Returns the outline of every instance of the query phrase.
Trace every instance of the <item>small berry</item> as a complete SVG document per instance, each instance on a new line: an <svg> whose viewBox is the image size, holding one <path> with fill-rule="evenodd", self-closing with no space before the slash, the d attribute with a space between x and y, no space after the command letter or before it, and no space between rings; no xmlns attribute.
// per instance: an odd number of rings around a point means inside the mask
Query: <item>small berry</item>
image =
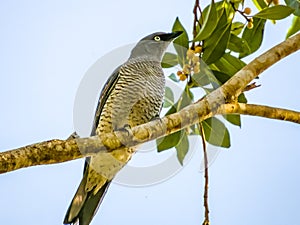
<svg viewBox="0 0 300 225"><path fill-rule="evenodd" d="M201 53L202 51L202 47L200 46L196 46L195 49L195 53Z"/></svg>
<svg viewBox="0 0 300 225"><path fill-rule="evenodd" d="M194 50L190 49L188 49L186 55L187 59L192 59L192 57L193 57L195 53Z"/></svg>
<svg viewBox="0 0 300 225"><path fill-rule="evenodd" d="M273 3L274 5L278 5L279 4L279 0L273 0Z"/></svg>
<svg viewBox="0 0 300 225"><path fill-rule="evenodd" d="M179 76L183 74L183 72L181 71L177 71L177 76Z"/></svg>
<svg viewBox="0 0 300 225"><path fill-rule="evenodd" d="M253 26L253 22L249 21L247 24L247 28L250 29L252 29L254 25Z"/></svg>
<svg viewBox="0 0 300 225"><path fill-rule="evenodd" d="M251 14L251 8L247 7L244 9L244 13L247 15Z"/></svg>
<svg viewBox="0 0 300 225"><path fill-rule="evenodd" d="M178 78L182 81L186 80L187 76L184 74L183 74Z"/></svg>

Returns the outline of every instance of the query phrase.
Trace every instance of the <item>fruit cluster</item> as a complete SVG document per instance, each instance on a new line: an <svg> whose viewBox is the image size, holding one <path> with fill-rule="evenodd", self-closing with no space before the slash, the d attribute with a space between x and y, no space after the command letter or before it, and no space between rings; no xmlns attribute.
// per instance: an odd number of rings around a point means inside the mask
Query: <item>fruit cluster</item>
<svg viewBox="0 0 300 225"><path fill-rule="evenodd" d="M249 18L246 16L248 22L247 25L248 29L252 29L253 27L253 18L251 17ZM247 7L246 7L242 13L245 15L250 15L251 13L251 8Z"/></svg>
<svg viewBox="0 0 300 225"><path fill-rule="evenodd" d="M188 76L193 74L195 73L199 73L200 71L200 54L202 50L202 48L201 46L197 46L193 49L188 49L186 53L186 58L187 60L182 69L183 70L178 71L177 74L178 75L180 80L182 81L186 80Z"/></svg>

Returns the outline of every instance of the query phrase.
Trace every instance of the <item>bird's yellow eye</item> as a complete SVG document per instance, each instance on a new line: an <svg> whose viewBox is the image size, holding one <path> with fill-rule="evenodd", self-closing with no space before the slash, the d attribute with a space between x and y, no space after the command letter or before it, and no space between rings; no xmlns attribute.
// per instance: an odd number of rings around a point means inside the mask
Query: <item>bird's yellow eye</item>
<svg viewBox="0 0 300 225"><path fill-rule="evenodd" d="M154 39L156 41L160 41L161 40L159 36L155 36Z"/></svg>

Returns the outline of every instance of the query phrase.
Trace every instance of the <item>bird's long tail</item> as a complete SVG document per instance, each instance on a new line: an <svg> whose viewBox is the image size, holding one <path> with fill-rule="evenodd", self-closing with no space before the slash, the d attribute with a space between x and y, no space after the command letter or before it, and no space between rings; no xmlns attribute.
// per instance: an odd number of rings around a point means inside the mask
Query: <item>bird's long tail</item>
<svg viewBox="0 0 300 225"><path fill-rule="evenodd" d="M80 184L74 197L73 198L71 203L67 211L65 218L63 222L65 224L73 224L78 223L78 225L88 225L91 221L97 210L99 205L100 205L107 190L111 181L106 181L104 185L95 193L94 194L94 190L88 191L86 191L87 173L88 170L86 170Z"/></svg>

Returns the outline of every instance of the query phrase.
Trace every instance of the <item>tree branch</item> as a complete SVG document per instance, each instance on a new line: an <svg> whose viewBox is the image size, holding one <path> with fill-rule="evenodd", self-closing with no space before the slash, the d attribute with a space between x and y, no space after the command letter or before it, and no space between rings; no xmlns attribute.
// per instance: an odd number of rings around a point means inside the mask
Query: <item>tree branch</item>
<svg viewBox="0 0 300 225"><path fill-rule="evenodd" d="M244 90L248 84L265 70L279 61L283 58L299 50L300 48L300 33L299 33L286 40L270 49L252 61L241 70L239 71L220 88L217 90L223 92L223 94L229 102L234 99L238 97Z"/></svg>
<svg viewBox="0 0 300 225"><path fill-rule="evenodd" d="M239 103L233 103L231 104L227 104L221 105L218 109L218 114L235 114L233 113L239 114L256 116L268 118L273 119L282 120L296 123L300 124L300 112L295 111L286 109L278 108L262 105L249 104Z"/></svg>
<svg viewBox="0 0 300 225"><path fill-rule="evenodd" d="M6 152L0 153L0 173L3 173L30 166L48 164L58 163L89 156L101 151L110 151L125 146L134 146L170 134L187 127L193 124L198 123L218 113L218 109L225 103L235 102L235 100L251 81L266 69L288 55L300 49L300 34L297 34L269 50L254 60L237 73L222 86L197 102L186 107L179 112L165 117L160 120L154 121L132 128L131 132L118 132L105 134L100 137L96 136L85 138L62 140L55 140L47 141L23 147Z"/></svg>

